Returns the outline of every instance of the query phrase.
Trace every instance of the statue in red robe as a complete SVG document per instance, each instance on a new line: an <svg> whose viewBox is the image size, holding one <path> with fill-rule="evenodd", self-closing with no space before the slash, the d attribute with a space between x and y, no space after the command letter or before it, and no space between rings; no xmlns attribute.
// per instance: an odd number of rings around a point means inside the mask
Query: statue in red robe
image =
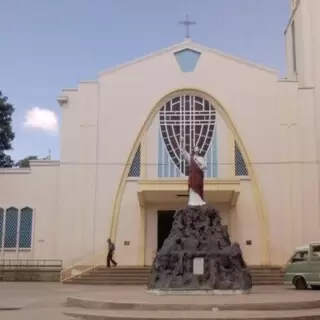
<svg viewBox="0 0 320 320"><path fill-rule="evenodd" d="M189 177L188 181L189 195L189 200L188 205L193 206L197 206L207 204L204 200L203 194L204 182L204 171L206 168L206 164L203 157L200 156L198 147L195 147L192 153L190 154L186 151L181 148L181 150L183 153L184 157L187 162L189 166Z"/></svg>

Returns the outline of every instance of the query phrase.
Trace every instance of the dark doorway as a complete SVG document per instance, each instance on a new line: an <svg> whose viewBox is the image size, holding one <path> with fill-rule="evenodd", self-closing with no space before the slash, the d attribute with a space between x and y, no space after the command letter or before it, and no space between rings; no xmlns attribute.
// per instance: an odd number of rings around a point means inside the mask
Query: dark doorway
<svg viewBox="0 0 320 320"><path fill-rule="evenodd" d="M158 250L162 248L163 243L167 237L168 237L172 227L173 219L175 211L158 211L158 224L157 228L158 236L157 242Z"/></svg>

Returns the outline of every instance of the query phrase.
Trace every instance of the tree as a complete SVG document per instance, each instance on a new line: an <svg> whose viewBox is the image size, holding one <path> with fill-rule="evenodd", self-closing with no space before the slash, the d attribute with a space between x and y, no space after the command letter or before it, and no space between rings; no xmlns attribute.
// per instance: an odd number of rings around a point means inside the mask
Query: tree
<svg viewBox="0 0 320 320"><path fill-rule="evenodd" d="M26 168L30 167L30 161L33 160L38 160L38 156L36 156L32 155L34 156L29 156L25 158L18 161L15 165L16 166L22 168Z"/></svg>
<svg viewBox="0 0 320 320"><path fill-rule="evenodd" d="M14 111L13 105L6 101L9 99L1 94L3 93L0 90L0 167L2 168L13 167L14 163L10 156L4 152L12 149L12 142L15 137L12 127L12 115Z"/></svg>

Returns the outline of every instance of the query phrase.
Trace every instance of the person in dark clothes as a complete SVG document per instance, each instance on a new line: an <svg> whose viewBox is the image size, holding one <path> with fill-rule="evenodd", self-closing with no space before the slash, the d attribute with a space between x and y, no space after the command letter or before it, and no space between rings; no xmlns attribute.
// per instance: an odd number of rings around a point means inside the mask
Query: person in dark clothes
<svg viewBox="0 0 320 320"><path fill-rule="evenodd" d="M113 242L112 243L111 239L109 239L107 240L108 246L107 263L107 267L110 268L111 266L110 262L114 265L112 266L117 266L117 264L115 260L113 260L113 256L115 251L115 246Z"/></svg>

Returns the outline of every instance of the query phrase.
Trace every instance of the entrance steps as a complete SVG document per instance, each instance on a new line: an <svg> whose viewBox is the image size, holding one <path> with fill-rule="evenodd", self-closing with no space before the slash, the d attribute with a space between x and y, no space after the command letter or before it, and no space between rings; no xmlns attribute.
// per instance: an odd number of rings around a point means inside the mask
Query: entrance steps
<svg viewBox="0 0 320 320"><path fill-rule="evenodd" d="M66 280L62 283L69 284L106 285L146 285L151 271L151 267L125 267L107 268L103 266L99 266L89 271ZM251 266L250 268L252 276L253 285L279 285L283 284L283 271L281 267L273 266Z"/></svg>

